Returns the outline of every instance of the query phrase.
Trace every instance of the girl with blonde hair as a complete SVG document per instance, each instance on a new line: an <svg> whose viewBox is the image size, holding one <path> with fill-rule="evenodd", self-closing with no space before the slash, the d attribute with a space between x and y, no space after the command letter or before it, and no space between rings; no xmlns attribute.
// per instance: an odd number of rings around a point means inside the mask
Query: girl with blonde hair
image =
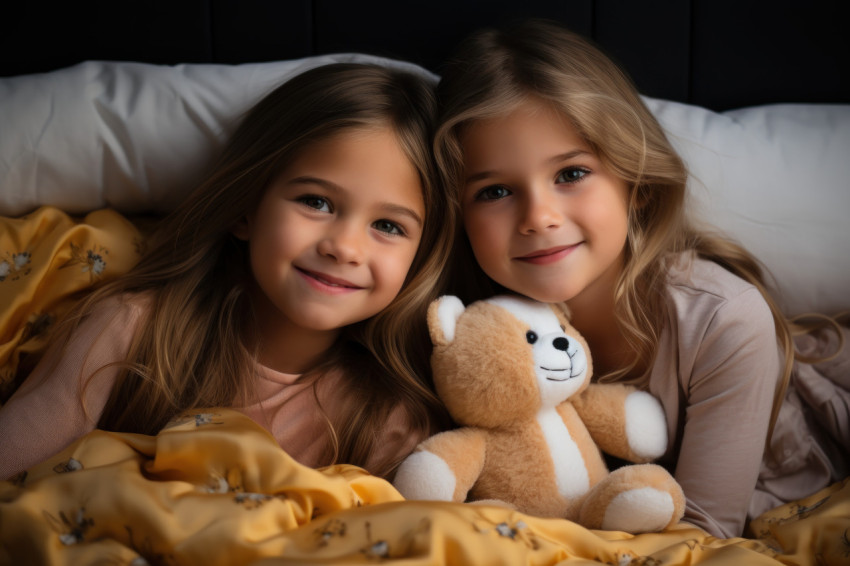
<svg viewBox="0 0 850 566"><path fill-rule="evenodd" d="M423 316L429 302L437 295L452 239L453 214L442 184L437 183L431 148L435 114L433 84L418 73L377 65L337 63L312 69L287 81L260 101L243 119L208 178L160 225L140 263L124 276L101 287L76 307L55 344L0 412L0 477L6 478L54 454L93 428L153 434L183 412L212 407L235 407L266 427L293 458L312 467L340 462L360 465L377 475L388 476L419 441L442 426L442 406L431 390L428 360L431 351Z"/></svg>
<svg viewBox="0 0 850 566"><path fill-rule="evenodd" d="M567 302L575 326L588 340L598 381L634 383L659 398L667 414L670 442L663 461L681 484L688 500L685 520L721 538L741 535L748 518L778 504L807 495L847 475L850 438L850 396L847 371L838 376L839 363L808 365L800 361L842 347L846 327L800 336L795 353L796 325L785 319L768 291L760 262L735 243L694 227L685 214L686 168L626 74L591 42L550 22L530 21L506 30L484 30L468 38L442 69L438 90L439 120L435 143L438 163L460 205L462 226L453 263L452 290L467 302L502 292L513 292L546 302Z"/></svg>

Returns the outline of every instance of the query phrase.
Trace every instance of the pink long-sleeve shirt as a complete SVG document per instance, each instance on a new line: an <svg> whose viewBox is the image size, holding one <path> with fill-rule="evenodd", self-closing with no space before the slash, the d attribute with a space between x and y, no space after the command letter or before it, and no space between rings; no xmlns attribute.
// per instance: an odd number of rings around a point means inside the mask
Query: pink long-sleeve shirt
<svg viewBox="0 0 850 566"><path fill-rule="evenodd" d="M783 358L768 305L755 287L714 263L685 255L669 273L666 301L668 318L661 336L657 356L649 376L649 391L660 399L667 415L670 444L663 461L673 472L688 498L685 520L721 537L741 536L746 520L776 505L806 496L840 479L846 470L834 442L824 443L823 434L804 415L818 410L799 402L798 392L806 388L804 377L809 366L798 364L792 377L792 385L780 412L769 451L764 452L775 390L780 378ZM847 388L820 376L820 385L830 388L822 400L844 419L842 425L835 427L839 445L843 441L845 461L850 434Z"/></svg>
<svg viewBox="0 0 850 566"><path fill-rule="evenodd" d="M32 373L0 411L0 479L5 479L53 455L95 428L119 371L118 367L103 367L111 362L123 360L126 356L134 333L148 308L148 302L141 296L113 297L97 308L77 329L64 349L58 343L52 346ZM235 407L271 432L284 450L299 462L312 467L320 465L320 458L330 439L309 384L296 383L298 375L280 373L267 367L257 366L254 388L256 401L245 407ZM405 412L399 407L389 415L378 435L377 452L366 466L389 457L401 457L412 451L422 437L412 432ZM326 376L318 386L324 410L333 413L335 399L334 376ZM94 372L95 378L87 380Z"/></svg>

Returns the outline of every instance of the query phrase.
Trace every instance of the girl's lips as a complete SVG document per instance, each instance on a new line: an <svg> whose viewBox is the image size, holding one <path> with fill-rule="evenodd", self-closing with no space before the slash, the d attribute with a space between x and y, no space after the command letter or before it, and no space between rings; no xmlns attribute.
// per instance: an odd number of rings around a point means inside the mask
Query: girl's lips
<svg viewBox="0 0 850 566"><path fill-rule="evenodd" d="M580 245L580 243L566 246L561 246L535 251L520 257L515 257L516 260L538 265L543 265L553 263L568 255Z"/></svg>
<svg viewBox="0 0 850 566"><path fill-rule="evenodd" d="M297 267L294 267L297 271L312 287L324 292L334 294L355 291L363 288L349 281L318 272L312 271Z"/></svg>

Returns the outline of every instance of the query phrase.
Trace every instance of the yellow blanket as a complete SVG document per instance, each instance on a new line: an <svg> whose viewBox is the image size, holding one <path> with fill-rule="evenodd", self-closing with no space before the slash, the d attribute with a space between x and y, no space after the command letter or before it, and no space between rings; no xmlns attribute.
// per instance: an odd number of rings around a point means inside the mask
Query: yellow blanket
<svg viewBox="0 0 850 566"><path fill-rule="evenodd" d="M246 417L232 410L216 410L184 418L155 436L93 432L62 453L22 474L13 482L0 483L0 563L73 565L102 564L197 564L206 566L244 564L357 564L361 563L486 565L565 564L659 565L724 564L737 565L850 564L850 484L846 481L797 504L784 506L759 519L760 539L717 539L684 524L659 534L633 536L617 532L591 531L565 520L535 518L501 508L449 503L404 501L390 484L350 465L314 470L301 466L280 449L273 437Z"/></svg>
<svg viewBox="0 0 850 566"><path fill-rule="evenodd" d="M125 272L139 260L143 241L142 234L133 223L111 210L94 211L80 221L55 208L45 207L19 218L0 217L0 405L4 402L18 384L15 379L21 357L43 351L45 331L71 306L75 295L98 283Z"/></svg>
<svg viewBox="0 0 850 566"><path fill-rule="evenodd" d="M53 458L0 485L0 564L99 565L103 564L150 565L332 564L379 563L428 565L455 564L518 565L533 564L690 565L694 564L769 565L850 565L850 484L847 479L809 498L773 510L752 523L752 538L718 539L685 524L661 533L634 536L618 532L591 531L565 520L537 518L495 507L447 503L404 501L390 484L350 465L313 470L294 462L267 432L236 411L215 409L174 422L156 436L93 432ZM130 221L111 211L99 211L77 221L54 209L43 209L20 219L0 219L0 381L10 393L19 357L44 347L37 331L66 308L74 294L105 278L125 271L137 261L142 234Z"/></svg>

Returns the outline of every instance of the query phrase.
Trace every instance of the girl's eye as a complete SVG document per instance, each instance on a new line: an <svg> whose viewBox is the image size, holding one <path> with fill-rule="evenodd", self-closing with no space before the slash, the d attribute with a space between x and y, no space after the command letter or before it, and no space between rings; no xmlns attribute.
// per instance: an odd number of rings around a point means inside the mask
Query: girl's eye
<svg viewBox="0 0 850 566"><path fill-rule="evenodd" d="M570 167L565 169L559 173L556 179L556 183L576 183L585 177L589 172L588 170L577 167Z"/></svg>
<svg viewBox="0 0 850 566"><path fill-rule="evenodd" d="M405 233L401 226L394 222L387 220L379 220L373 223L373 227L377 230L384 233L391 235L404 235Z"/></svg>
<svg viewBox="0 0 850 566"><path fill-rule="evenodd" d="M494 185L483 188L475 194L475 200L479 201L498 200L506 197L511 194L508 188L502 185Z"/></svg>
<svg viewBox="0 0 850 566"><path fill-rule="evenodd" d="M312 195L306 195L298 198L297 200L302 203L309 207L320 211L327 212L331 212L330 202L324 198Z"/></svg>

